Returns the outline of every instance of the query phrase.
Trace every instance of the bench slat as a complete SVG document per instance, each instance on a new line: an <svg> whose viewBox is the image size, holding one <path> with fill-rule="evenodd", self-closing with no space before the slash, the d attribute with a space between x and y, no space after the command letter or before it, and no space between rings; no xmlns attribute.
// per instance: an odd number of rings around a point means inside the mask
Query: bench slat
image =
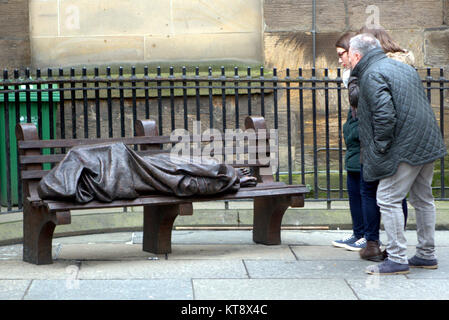
<svg viewBox="0 0 449 320"><path fill-rule="evenodd" d="M60 162L64 157L67 154L61 154L39 155L22 155L20 158L20 164L32 164L53 163ZM162 153L168 153L171 151L169 150L146 150L144 151L138 151L136 152L140 155L148 155Z"/></svg>
<svg viewBox="0 0 449 320"><path fill-rule="evenodd" d="M83 145L87 145L101 143L107 143L122 142L126 144L159 144L168 143L172 142L169 136L141 136L139 137L119 138L97 139L64 139L42 140L30 140L18 141L18 148L23 150L28 149L55 148L61 148L78 146Z"/></svg>
<svg viewBox="0 0 449 320"><path fill-rule="evenodd" d="M64 158L65 154L63 153L59 153L57 154L51 154L29 155L21 155L19 159L19 164L36 164L51 163L55 163L59 162ZM135 152L141 156L145 156L157 154L162 153L170 153L172 149L149 149L151 150L139 151ZM245 146L243 149L243 153L247 153L249 147ZM252 166L265 166L257 162ZM227 151L224 147L222 150L222 156ZM232 150L235 154L237 150L235 146ZM240 165L245 166L246 164L245 162ZM225 147L228 148L230 147Z"/></svg>
<svg viewBox="0 0 449 320"><path fill-rule="evenodd" d="M242 188L236 193L228 193L214 196L179 197L159 195L144 196L131 200L117 200L109 203L94 201L84 204L80 204L73 202L65 202L48 200L39 202L39 204L48 207L49 211L53 212L65 210L78 210L98 208L105 208L141 206L148 205L180 204L184 203L210 201L225 200L248 199L258 197L273 197L283 195L302 195L308 192L307 187L302 185L267 185L266 187L261 186L250 188Z"/></svg>
<svg viewBox="0 0 449 320"><path fill-rule="evenodd" d="M154 144L163 144L181 142L181 139L173 141L171 136L134 136L136 137L118 138L112 138L74 139L64 139L42 140L24 140L18 141L18 148L22 150L29 149L54 148L62 148L101 143L105 143L122 142L129 145ZM188 142L193 143L198 142L198 136L194 136L190 135L188 140L185 136L183 142ZM213 142L213 137L208 138L201 135L201 142ZM245 140L252 141L257 140L257 135L245 137ZM268 139L264 135L262 139Z"/></svg>

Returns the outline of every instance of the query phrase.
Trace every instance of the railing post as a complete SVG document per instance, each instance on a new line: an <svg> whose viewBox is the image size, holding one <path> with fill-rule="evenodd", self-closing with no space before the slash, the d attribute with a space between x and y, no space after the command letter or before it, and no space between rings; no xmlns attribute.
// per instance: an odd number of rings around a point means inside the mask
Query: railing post
<svg viewBox="0 0 449 320"><path fill-rule="evenodd" d="M440 101L440 128L442 136L444 142L444 135L445 129L444 125L445 121L444 110L444 84L446 79L444 77L444 69L440 68ZM444 164L444 162L445 164L444 157L440 160L440 170L441 170L440 174L441 194L441 198L445 198L445 169Z"/></svg>

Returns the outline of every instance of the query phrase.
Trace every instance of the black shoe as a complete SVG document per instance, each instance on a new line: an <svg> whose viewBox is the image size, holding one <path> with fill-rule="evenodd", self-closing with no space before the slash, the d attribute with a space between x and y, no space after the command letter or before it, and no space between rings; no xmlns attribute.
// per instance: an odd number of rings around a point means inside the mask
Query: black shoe
<svg viewBox="0 0 449 320"><path fill-rule="evenodd" d="M410 259L408 261L410 267L415 268L433 269L437 269L438 268L438 264L437 259L426 259L420 258L415 255Z"/></svg>
<svg viewBox="0 0 449 320"><path fill-rule="evenodd" d="M374 275L393 275L408 274L409 272L409 265L407 264L402 264L394 262L388 259L381 263L377 265L368 266L366 270L366 273Z"/></svg>

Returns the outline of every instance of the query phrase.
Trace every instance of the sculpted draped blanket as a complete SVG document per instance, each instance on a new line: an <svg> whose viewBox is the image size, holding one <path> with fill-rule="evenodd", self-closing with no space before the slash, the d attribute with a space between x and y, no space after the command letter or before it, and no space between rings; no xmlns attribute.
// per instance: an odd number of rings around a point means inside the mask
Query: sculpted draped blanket
<svg viewBox="0 0 449 320"><path fill-rule="evenodd" d="M217 163L214 159L198 162L192 162L185 158L170 156L170 154L157 154L149 156L140 156L130 148L122 143L108 143L74 147L66 154L63 160L42 179L38 186L38 193L41 199L50 199L72 201L85 203L94 199L105 202L110 202L116 199L133 199L146 194L168 194L182 197L197 195L208 195L226 192L237 192L240 187L239 175L231 165Z"/></svg>

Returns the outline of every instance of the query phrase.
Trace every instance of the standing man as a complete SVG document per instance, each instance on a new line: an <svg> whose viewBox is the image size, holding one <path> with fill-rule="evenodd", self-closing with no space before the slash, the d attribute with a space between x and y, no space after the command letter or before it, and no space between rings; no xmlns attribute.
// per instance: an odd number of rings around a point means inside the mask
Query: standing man
<svg viewBox="0 0 449 320"><path fill-rule="evenodd" d="M386 57L378 40L370 34L360 34L350 39L349 61L352 71L351 75L359 78L359 100L358 104L359 132L361 144L361 157L364 167L363 174L366 181L379 180L377 199L388 240L387 249L388 258L378 265L370 266L365 271L370 274L404 274L409 272L409 267L416 267L436 269L438 265L435 253L434 235L435 229L435 208L431 185L433 176L433 162L447 153L435 116L427 98L419 76L413 67ZM418 241L415 256L408 260L406 254L406 240L404 230L404 217L402 207L402 201L406 196L409 192L409 201L415 209Z"/></svg>

